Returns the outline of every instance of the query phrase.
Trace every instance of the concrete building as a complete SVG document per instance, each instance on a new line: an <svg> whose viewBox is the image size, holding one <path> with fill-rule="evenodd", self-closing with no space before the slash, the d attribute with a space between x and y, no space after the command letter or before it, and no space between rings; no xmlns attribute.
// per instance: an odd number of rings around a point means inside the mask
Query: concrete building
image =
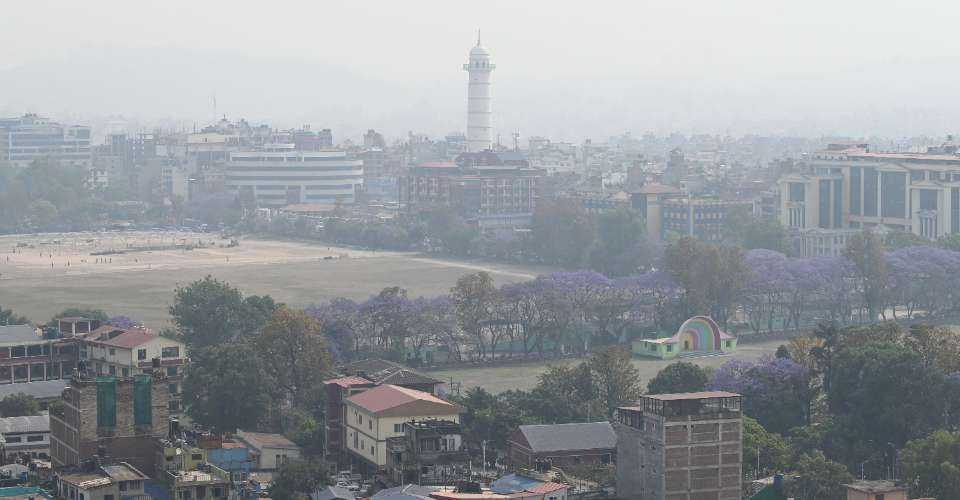
<svg viewBox="0 0 960 500"><path fill-rule="evenodd" d="M583 464L596 465L614 463L616 454L616 434L609 422L593 422L547 425L521 425L511 435L507 443L507 458L514 467L534 468L538 462L548 462L556 467L574 466Z"/></svg>
<svg viewBox="0 0 960 500"><path fill-rule="evenodd" d="M42 339L37 329L28 325L15 325L11 326L0 326L0 385L55 380L69 377L76 366L77 358L77 344L71 340Z"/></svg>
<svg viewBox="0 0 960 500"><path fill-rule="evenodd" d="M741 499L742 429L741 395L717 391L710 392L651 395L642 397L636 406L618 408L614 428L617 434L617 460L616 483L618 498L645 500L737 500Z"/></svg>
<svg viewBox="0 0 960 500"><path fill-rule="evenodd" d="M67 126L35 114L26 114L21 117L11 118L0 118L0 163L4 162L13 167L26 167L34 160L48 158L64 165L70 165L87 168L91 166L91 129L87 126Z"/></svg>
<svg viewBox="0 0 960 500"><path fill-rule="evenodd" d="M242 198L248 197L256 201L259 206L277 208L292 204L309 203L354 203L363 183L363 161L351 158L344 151L296 151L291 144L266 147L262 150L231 153L226 166L226 186L229 192L239 193Z"/></svg>
<svg viewBox="0 0 960 500"><path fill-rule="evenodd" d="M387 439L405 436L404 424L407 422L429 420L444 420L459 424L462 408L428 393L388 384L375 387L345 399L346 409L346 448L358 464L369 473L385 470L389 461L397 458L388 454Z"/></svg>
<svg viewBox="0 0 960 500"><path fill-rule="evenodd" d="M100 466L88 471L74 471L56 475L57 497L66 500L147 500L152 497L145 492L145 484L150 478L139 470L134 465L124 462L118 464Z"/></svg>
<svg viewBox="0 0 960 500"><path fill-rule="evenodd" d="M652 183L641 187L630 196L632 205L646 221L646 234L663 240L670 233L681 236L691 236L708 241L717 241L721 239L724 220L731 211L739 209L753 212L753 201L728 200L715 197L693 196L685 193L679 188Z"/></svg>
<svg viewBox="0 0 960 500"><path fill-rule="evenodd" d="M49 460L50 442L50 422L48 413L38 415L0 418L0 433L3 437L4 442L3 449L6 455L3 463L13 463L19 456L26 456L32 459Z"/></svg>
<svg viewBox="0 0 960 500"><path fill-rule="evenodd" d="M232 497L231 492L232 484L230 474L226 471L214 465L207 463L201 463L195 469L172 471L166 473L165 480L170 490L171 498L179 500L225 500Z"/></svg>
<svg viewBox="0 0 960 500"><path fill-rule="evenodd" d="M7 500L36 500L40 499L47 500L51 500L54 498L51 494L39 487L33 486L14 486L10 487L0 487L0 498Z"/></svg>
<svg viewBox="0 0 960 500"><path fill-rule="evenodd" d="M51 461L55 468L75 466L102 451L110 457L121 457L141 470L156 471L155 439L168 435L168 393L165 374L158 371L151 374L140 374L127 378L108 376L93 377L86 372L76 374L62 394L63 410L50 414L51 438Z"/></svg>
<svg viewBox="0 0 960 500"><path fill-rule="evenodd" d="M899 484L890 481L880 480L861 480L850 484L844 485L847 489L847 500L908 500L908 488Z"/></svg>
<svg viewBox="0 0 960 500"><path fill-rule="evenodd" d="M85 361L87 369L98 375L108 375L128 378L136 374L154 372L154 360L158 360L158 369L163 371L166 378L166 389L169 393L168 408L170 414L179 414L182 408L181 399L182 380L188 361L185 344L173 339L161 336L145 328L136 328L124 329L106 325L83 337L79 358Z"/></svg>
<svg viewBox="0 0 960 500"><path fill-rule="evenodd" d="M462 66L469 73L467 112L467 131L468 151L475 152L490 150L493 146L491 75L496 66L491 61L491 56L489 51L481 45L479 32L476 46L471 49L468 62Z"/></svg>
<svg viewBox="0 0 960 500"><path fill-rule="evenodd" d="M960 157L957 146L949 143L928 149L927 153L872 153L866 144L831 144L824 150L812 155L805 170L784 175L778 182L781 193L781 221L784 226L801 232L813 229L866 229L883 227L889 230L902 230L932 240L960 232Z"/></svg>
<svg viewBox="0 0 960 500"><path fill-rule="evenodd" d="M393 481L400 484L412 482L419 484L448 484L453 480L466 479L458 472L469 466L470 456L463 442L462 429L459 423L453 421L440 419L417 420L403 423L403 435L395 437L387 438L387 452L390 457L387 461L387 468Z"/></svg>
<svg viewBox="0 0 960 500"><path fill-rule="evenodd" d="M245 444L256 463L256 470L271 471L279 469L282 465L288 461L299 459L301 455L301 448L281 434L261 433L239 431L235 438Z"/></svg>

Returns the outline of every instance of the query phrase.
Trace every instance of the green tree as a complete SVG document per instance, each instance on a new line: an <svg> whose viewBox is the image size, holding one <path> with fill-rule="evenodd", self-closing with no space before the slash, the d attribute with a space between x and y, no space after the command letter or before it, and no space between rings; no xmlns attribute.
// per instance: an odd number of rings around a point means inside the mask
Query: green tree
<svg viewBox="0 0 960 500"><path fill-rule="evenodd" d="M665 254L665 269L683 286L683 301L687 309L688 316L696 314L709 314L722 325L726 326L728 318L732 315L743 290L750 272L744 262L742 249L737 247L721 246L705 243L690 237L684 237L669 245Z"/></svg>
<svg viewBox="0 0 960 500"><path fill-rule="evenodd" d="M264 420L270 407L272 391L262 367L261 356L255 349L244 343L227 343L190 350L191 362L187 370L183 386L187 414L196 422L219 432L234 432L238 429L257 429Z"/></svg>
<svg viewBox="0 0 960 500"><path fill-rule="evenodd" d="M0 305L0 326L19 325L29 324L29 321L26 317L17 315L10 309L5 309Z"/></svg>
<svg viewBox="0 0 960 500"><path fill-rule="evenodd" d="M507 440L511 433L520 425L532 422L533 419L523 415L521 399L526 399L526 394L521 391L511 391L494 396L481 387L476 387L468 390L461 396L455 396L450 399L464 407L465 411L462 415L463 434L466 441L478 446L482 441L488 441L488 446L496 450L502 450L506 449Z"/></svg>
<svg viewBox="0 0 960 500"><path fill-rule="evenodd" d="M636 211L626 208L603 213L596 217L596 241L590 255L591 268L608 276L620 276L634 274L651 266L653 258L653 253L650 247L644 239L644 227L642 219Z"/></svg>
<svg viewBox="0 0 960 500"><path fill-rule="evenodd" d="M606 409L599 404L597 390L591 370L587 362L575 365L557 364L548 366L547 370L539 375L537 386L532 390L527 407L531 414L536 415L538 422L546 424L580 422L592 420L604 414ZM559 405L554 403L560 399L567 404Z"/></svg>
<svg viewBox="0 0 960 500"><path fill-rule="evenodd" d="M745 416L743 420L743 470L746 477L751 478L765 477L768 473L777 472L783 472L789 465L791 457L791 448L787 441L778 434L767 431L756 420ZM759 462L760 469L756 468Z"/></svg>
<svg viewBox="0 0 960 500"><path fill-rule="evenodd" d="M638 400L643 390L638 370L633 366L631 350L620 346L609 346L594 352L586 362L589 367L595 383L599 399L602 403L608 419L612 418L617 408L624 405L632 405Z"/></svg>
<svg viewBox="0 0 960 500"><path fill-rule="evenodd" d="M737 206L729 211L725 216L721 226L721 233L726 241L743 247L747 249L766 249L789 254L788 236L786 230L776 219L768 217L756 217L747 206Z"/></svg>
<svg viewBox="0 0 960 500"><path fill-rule="evenodd" d="M882 243L877 235L868 231L863 231L851 237L844 251L844 256L854 263L861 293L869 315L869 321L874 322L882 310L884 293L888 280L888 273L884 251Z"/></svg>
<svg viewBox="0 0 960 500"><path fill-rule="evenodd" d="M269 296L252 296L244 298L239 290L208 275L202 279L193 282L186 286L179 286L174 290L174 304L168 308L178 333L191 348L197 348L220 344L232 339L249 337L258 332L270 317L277 306Z"/></svg>
<svg viewBox="0 0 960 500"><path fill-rule="evenodd" d="M579 202L571 200L562 201L546 201L538 204L533 217L529 242L531 253L546 263L556 264L569 267L578 267L583 264L596 237L596 231L594 221Z"/></svg>
<svg viewBox="0 0 960 500"><path fill-rule="evenodd" d="M661 394L695 392L704 391L708 381L708 376L705 370L699 366L688 362L675 362L660 370L655 377L648 382L647 389L647 394Z"/></svg>
<svg viewBox="0 0 960 500"><path fill-rule="evenodd" d="M901 477L911 486L911 496L915 498L924 497L943 499L955 498L960 489L960 432L952 432L945 430L938 430L924 438L910 441L900 455L900 462L902 469Z"/></svg>
<svg viewBox="0 0 960 500"><path fill-rule="evenodd" d="M102 322L107 321L109 317L106 312L100 309L80 308L73 307L65 309L53 317L52 322L55 323L59 318L75 317L79 317L97 320Z"/></svg>
<svg viewBox="0 0 960 500"><path fill-rule="evenodd" d="M270 497L279 500L306 499L320 487L325 485L325 468L322 462L314 460L294 460L286 463L281 466L276 477L270 486Z"/></svg>
<svg viewBox="0 0 960 500"><path fill-rule="evenodd" d="M257 338L255 343L270 385L280 392L294 407L306 409L313 408L322 400L322 382L332 371L332 361L325 338L321 332L321 324L303 311L281 306L274 313Z"/></svg>
<svg viewBox="0 0 960 500"><path fill-rule="evenodd" d="M35 398L31 396L21 392L4 397L0 402L0 414L4 417L12 417L36 415L39 414L39 405Z"/></svg>
<svg viewBox="0 0 960 500"><path fill-rule="evenodd" d="M787 491L789 495L800 500L841 500L846 498L846 490L843 485L852 482L854 478L849 472L844 465L828 460L821 452L817 451L812 454L801 456L797 461L793 471L798 477L795 481L788 483Z"/></svg>
<svg viewBox="0 0 960 500"><path fill-rule="evenodd" d="M39 199L32 202L29 207L29 216L31 224L35 227L40 228L50 227L57 220L58 212L57 207L52 203L43 199Z"/></svg>

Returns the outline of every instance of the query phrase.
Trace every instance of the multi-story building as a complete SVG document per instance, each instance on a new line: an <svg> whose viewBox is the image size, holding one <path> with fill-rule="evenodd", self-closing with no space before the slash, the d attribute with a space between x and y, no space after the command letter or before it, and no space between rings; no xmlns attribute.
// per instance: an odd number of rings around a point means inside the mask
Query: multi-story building
<svg viewBox="0 0 960 500"><path fill-rule="evenodd" d="M926 153L872 153L866 144L831 144L824 150L812 155L805 170L784 175L779 180L781 195L781 221L784 226L802 232L813 229L834 230L881 228L906 231L927 239L936 239L960 232L960 155L956 146L949 143L939 147L930 147Z"/></svg>
<svg viewBox="0 0 960 500"><path fill-rule="evenodd" d="M269 433L246 432L241 430L236 434L236 439L245 444L255 462L254 467L261 471L274 471L280 468L289 461L297 460L302 456L300 447L281 434Z"/></svg>
<svg viewBox="0 0 960 500"><path fill-rule="evenodd" d="M370 359L353 362L339 367L340 377L324 381L326 394L325 429L325 455L328 462L338 464L345 467L352 462L346 447L347 425L347 399L379 385L390 384L436 395L442 382L409 369L400 364L378 359Z"/></svg>
<svg viewBox="0 0 960 500"><path fill-rule="evenodd" d="M742 430L741 395L718 391L709 392L653 395L643 396L636 406L618 408L614 428L617 434L617 458L616 485L619 498L643 500L739 500L742 496Z"/></svg>
<svg viewBox="0 0 960 500"><path fill-rule="evenodd" d="M225 500L231 497L231 489L232 483L230 473L210 463L201 463L195 468L187 470L168 471L165 478L170 490L171 498L181 500Z"/></svg>
<svg viewBox="0 0 960 500"><path fill-rule="evenodd" d="M63 406L50 414L52 464L56 468L75 466L97 454L123 458L141 470L156 471L155 439L168 435L168 404L169 394L164 373L158 370L150 374L138 374L131 377L101 376L94 377L84 371L75 374L62 394Z"/></svg>
<svg viewBox="0 0 960 500"><path fill-rule="evenodd" d="M465 153L459 156L456 162L428 162L409 169L408 174L400 180L399 188L400 204L411 212L433 209L450 209L469 220L477 223L481 229L510 229L514 227L529 225L535 208L538 195L538 183L542 176L542 170L529 167L526 161L511 152L497 153L488 151L479 153Z"/></svg>
<svg viewBox="0 0 960 500"><path fill-rule="evenodd" d="M184 371L189 360L187 356L185 344L174 339L162 336L144 328L134 328L124 329L107 325L99 328L93 332L84 336L80 345L80 359L85 362L87 370L98 376L108 375L128 378L133 375L161 370L165 377L166 389L169 393L168 408L170 414L179 414L182 408L181 401L181 393Z"/></svg>
<svg viewBox="0 0 960 500"><path fill-rule="evenodd" d="M304 203L353 203L363 183L363 161L351 158L344 151L297 151L289 144L266 147L261 150L230 153L226 168L226 186L228 190L237 193L243 198L252 198L261 207L282 207L288 205Z"/></svg>
<svg viewBox="0 0 960 500"><path fill-rule="evenodd" d="M724 220L734 210L746 210L752 214L754 205L752 201L720 199L716 197L694 196L685 193L679 188L658 184L646 184L632 194L632 206L646 222L646 234L658 238L665 238L669 232L683 236L691 236L708 241L717 241L723 237L722 231Z"/></svg>
<svg viewBox="0 0 960 500"><path fill-rule="evenodd" d="M125 462L120 462L113 465L96 466L91 470L78 470L56 475L57 493L57 498L67 500L116 500L120 499L137 500L146 500L153 497L146 493L145 484L150 478L133 465Z"/></svg>
<svg viewBox="0 0 960 500"><path fill-rule="evenodd" d="M48 414L44 413L38 415L0 418L0 433L4 438L3 452L6 454L2 457L5 463L13 463L20 457L24 456L32 459L49 460L50 440L50 423Z"/></svg>
<svg viewBox="0 0 960 500"><path fill-rule="evenodd" d="M67 339L62 340L41 338L37 329L28 325L17 325L13 326L0 326L0 384L49 381L69 378L76 366L77 358L77 346L74 341Z"/></svg>
<svg viewBox="0 0 960 500"><path fill-rule="evenodd" d="M89 167L91 163L91 129L87 126L67 126L35 114L26 114L21 117L0 119L0 161L16 167L26 167L34 160L48 158L66 165Z"/></svg>
<svg viewBox="0 0 960 500"><path fill-rule="evenodd" d="M459 423L448 420L429 419L418 421L410 421L403 424L403 435L387 439L387 452L390 457L387 461L387 467L393 480L398 483L435 484L447 484L462 477L457 472L469 464L470 456L462 440L462 430Z"/></svg>
<svg viewBox="0 0 960 500"><path fill-rule="evenodd" d="M346 409L346 449L353 458L355 463L359 468L371 474L386 470L388 463L402 462L402 456L398 456L395 450L388 450L387 439L406 436L404 424L408 422L431 420L444 420L456 424L460 423L460 413L464 410L459 406L443 400L429 393L388 384L375 387L345 399Z"/></svg>

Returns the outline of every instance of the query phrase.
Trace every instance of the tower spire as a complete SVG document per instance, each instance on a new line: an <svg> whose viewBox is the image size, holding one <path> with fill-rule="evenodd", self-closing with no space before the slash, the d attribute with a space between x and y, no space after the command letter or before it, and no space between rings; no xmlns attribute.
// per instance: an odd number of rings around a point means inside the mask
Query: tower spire
<svg viewBox="0 0 960 500"><path fill-rule="evenodd" d="M478 27L477 34L477 45L478 47L481 46L481 41L480 30Z"/></svg>

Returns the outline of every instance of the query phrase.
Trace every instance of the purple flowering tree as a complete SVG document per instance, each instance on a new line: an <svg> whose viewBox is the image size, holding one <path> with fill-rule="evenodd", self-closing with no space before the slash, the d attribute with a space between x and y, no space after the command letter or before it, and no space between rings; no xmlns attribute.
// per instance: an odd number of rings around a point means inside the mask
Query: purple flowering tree
<svg viewBox="0 0 960 500"><path fill-rule="evenodd" d="M123 315L118 315L109 318L104 324L118 328L125 329L134 328L142 326L142 323L138 322L127 316Z"/></svg>
<svg viewBox="0 0 960 500"><path fill-rule="evenodd" d="M794 427L809 424L811 406L816 394L813 385L813 377L809 369L787 358L764 358L755 362L740 360L731 360L716 370L708 388L712 390L719 390L737 393L744 396L744 412L759 421L764 428L773 432L784 433Z"/></svg>

